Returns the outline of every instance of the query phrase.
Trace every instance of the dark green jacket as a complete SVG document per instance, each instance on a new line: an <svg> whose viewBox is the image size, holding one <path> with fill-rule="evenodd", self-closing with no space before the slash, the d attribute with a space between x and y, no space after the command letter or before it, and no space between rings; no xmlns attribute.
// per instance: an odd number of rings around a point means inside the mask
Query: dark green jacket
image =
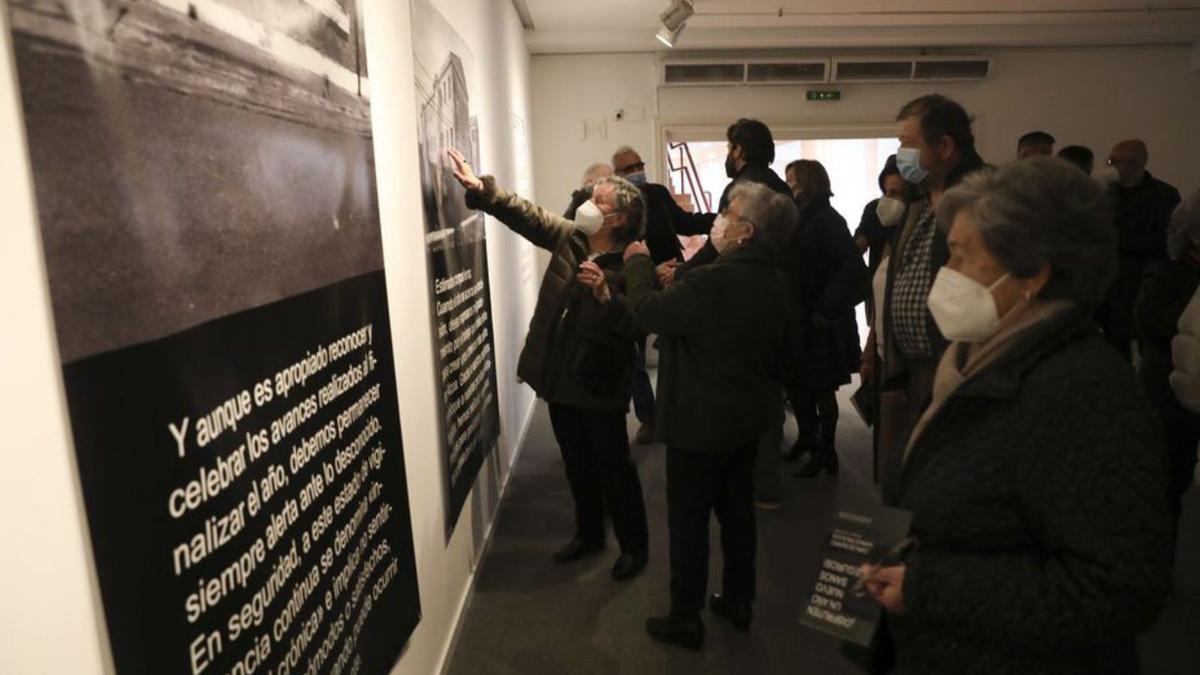
<svg viewBox="0 0 1200 675"><path fill-rule="evenodd" d="M749 243L721 255L715 262L698 268L660 292L652 263L646 255L632 257L625 266L629 302L639 329L659 335L660 352L656 425L658 438L670 446L692 450L729 450L755 441L766 432L780 393L778 370L788 309L786 305L787 287L773 250L760 244Z"/></svg>
<svg viewBox="0 0 1200 675"><path fill-rule="evenodd" d="M576 279L579 267L592 254L586 235L576 229L573 223L496 186L493 176L483 176L483 191L467 191L466 200L468 207L487 212L538 247L549 250L553 254L544 276L525 343L518 361L517 376L546 401L591 410L626 410L630 396L632 366L634 359L634 326L626 298L613 288L611 301L603 306L594 297L590 289ZM612 275L620 270L622 263L620 253L600 255L595 262Z"/></svg>

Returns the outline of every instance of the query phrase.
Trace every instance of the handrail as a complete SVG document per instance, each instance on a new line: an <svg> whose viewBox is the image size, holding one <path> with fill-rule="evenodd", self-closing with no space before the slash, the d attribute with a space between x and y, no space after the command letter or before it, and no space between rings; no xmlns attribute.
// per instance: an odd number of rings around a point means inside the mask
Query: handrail
<svg viewBox="0 0 1200 675"><path fill-rule="evenodd" d="M697 205L703 205L705 212L712 212L711 194L704 190L699 173L687 142L670 142L667 156L670 172L682 174L681 183L686 191L692 194ZM679 162L677 167L672 152L679 149Z"/></svg>

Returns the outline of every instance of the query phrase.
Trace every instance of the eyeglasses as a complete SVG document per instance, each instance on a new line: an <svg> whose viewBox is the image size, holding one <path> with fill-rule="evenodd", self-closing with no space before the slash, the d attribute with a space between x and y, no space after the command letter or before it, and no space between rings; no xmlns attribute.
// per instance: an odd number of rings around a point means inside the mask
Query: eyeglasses
<svg viewBox="0 0 1200 675"><path fill-rule="evenodd" d="M622 174L626 174L644 170L646 164L642 161L617 169L617 173Z"/></svg>

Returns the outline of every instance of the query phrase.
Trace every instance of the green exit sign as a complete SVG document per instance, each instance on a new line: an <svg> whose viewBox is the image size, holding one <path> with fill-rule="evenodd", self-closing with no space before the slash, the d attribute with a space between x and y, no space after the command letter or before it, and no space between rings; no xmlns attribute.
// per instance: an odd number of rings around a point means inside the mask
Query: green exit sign
<svg viewBox="0 0 1200 675"><path fill-rule="evenodd" d="M841 94L840 90L807 90L807 101L837 101L841 100Z"/></svg>

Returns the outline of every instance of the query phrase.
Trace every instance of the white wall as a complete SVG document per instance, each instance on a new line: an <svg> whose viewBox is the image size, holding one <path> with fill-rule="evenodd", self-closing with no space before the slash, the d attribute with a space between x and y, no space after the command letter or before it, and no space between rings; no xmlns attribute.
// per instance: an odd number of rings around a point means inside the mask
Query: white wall
<svg viewBox="0 0 1200 675"><path fill-rule="evenodd" d="M585 55L535 55L532 60L535 119L539 119L534 140L539 193L563 200L585 165L616 147L611 131L609 142L580 139L581 122L615 103L657 105L660 118L629 131L641 146L653 147L658 128L685 125L725 125L739 117L757 117L774 126L890 125L895 113L904 102L933 90L959 100L977 118L976 133L984 159L999 164L1014 158L1017 138L1025 132L1042 128L1057 137L1059 145L1082 144L1093 148L1100 167L1114 141L1141 136L1151 148L1150 172L1185 191L1200 184L1200 72L1190 69L1191 49L1185 46L986 50L994 61L994 74L985 81L964 83L828 85L843 90L843 101L831 103L805 102L804 87L657 87L657 54Z"/></svg>
<svg viewBox="0 0 1200 675"><path fill-rule="evenodd" d="M486 462L449 543L444 534L444 485L435 398L431 321L417 169L417 146L408 1L366 0L367 51L370 68L378 186L406 464L423 616L395 672L418 675L436 673L443 666L504 486L530 418L534 400L531 390L515 382L515 363L537 294L531 247L489 219L488 231L499 399L503 431L499 450ZM5 318L1 367L7 384L0 388L0 415L5 463L0 475L0 592L5 608L0 621L0 673L86 673L111 672L66 413L39 235L36 222L7 23L0 25L0 145L8 150L0 161L0 185L6 218L0 233L0 310ZM480 138L484 168L512 186L529 165L529 142L513 129L514 115L530 126L529 63L521 26L511 3L492 0L434 0L474 51L482 89L471 93L481 101Z"/></svg>
<svg viewBox="0 0 1200 675"><path fill-rule="evenodd" d="M610 162L613 151L622 145L629 145L639 150L652 177L660 164L653 148L657 112L656 93L657 74L654 56L649 54L613 54L604 55L533 56L531 67L534 133L533 138L537 193L546 207L561 212L569 204L571 192L578 188L585 169L595 162ZM641 121L613 119L617 109L645 111Z"/></svg>

